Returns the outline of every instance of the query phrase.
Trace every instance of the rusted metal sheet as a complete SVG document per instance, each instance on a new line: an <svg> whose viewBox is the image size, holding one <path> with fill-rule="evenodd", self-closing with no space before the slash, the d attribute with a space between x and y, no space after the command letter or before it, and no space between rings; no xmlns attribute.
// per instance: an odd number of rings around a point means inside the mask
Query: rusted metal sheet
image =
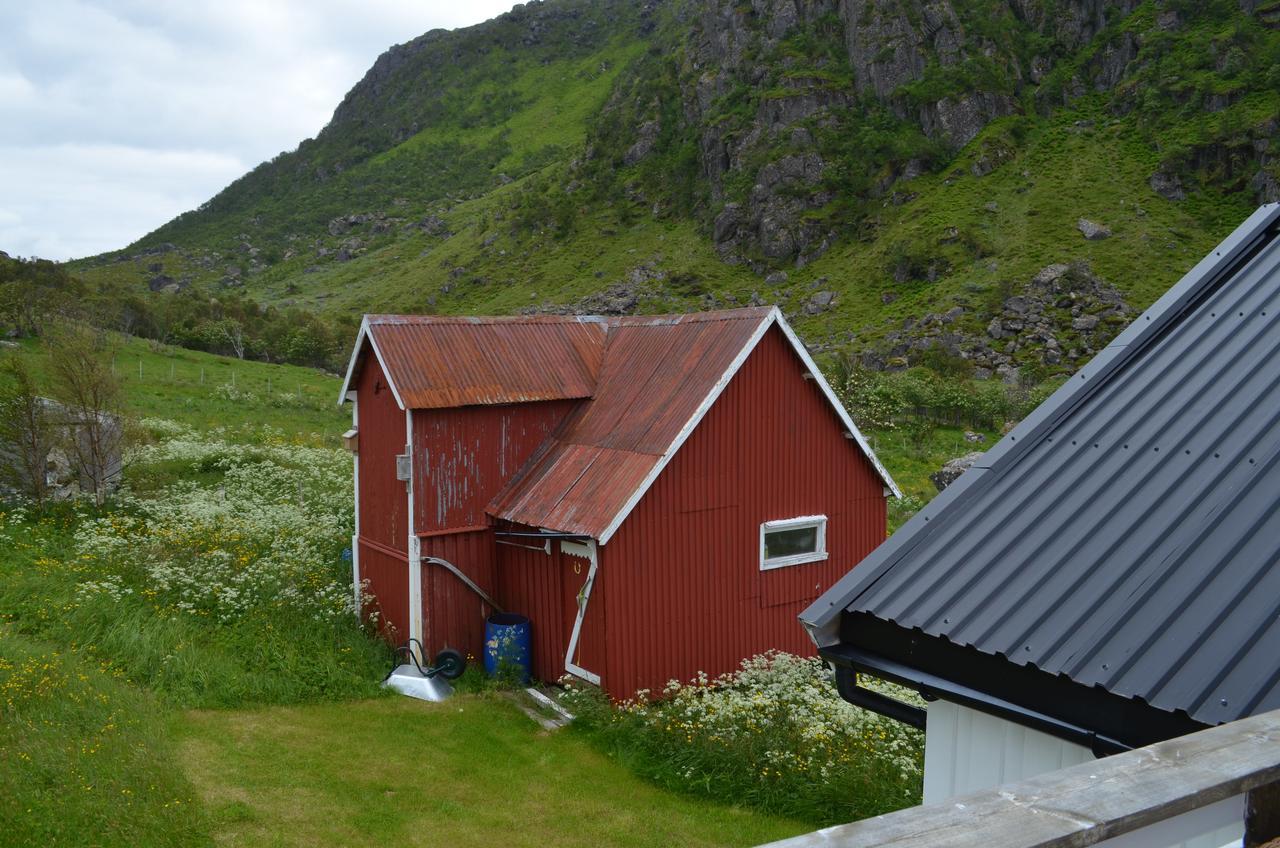
<svg viewBox="0 0 1280 848"><path fill-rule="evenodd" d="M604 350L605 328L602 319L551 316L496 318L367 315L366 328L389 372L392 381L406 408L427 409L589 397L593 393ZM366 357L357 367L363 368L372 357Z"/></svg>
<svg viewBox="0 0 1280 848"><path fill-rule="evenodd" d="M594 396L557 436L555 443L534 462L489 507L493 514L512 521L600 537L664 458L716 386L770 318L771 310L763 308L660 318L632 317L610 319L607 351Z"/></svg>
<svg viewBox="0 0 1280 848"><path fill-rule="evenodd" d="M504 487L579 402L572 399L496 406L475 406L456 409L419 411L414 413L414 454L413 458L415 530L419 534L487 525L486 506Z"/></svg>
<svg viewBox="0 0 1280 848"><path fill-rule="evenodd" d="M485 618L494 611L485 601L449 571L426 561L426 557L437 557L448 561L457 567L491 597L496 595L495 546L493 533L487 529L422 537L424 644L431 655L447 646L462 651L473 661L478 661L482 654Z"/></svg>
<svg viewBox="0 0 1280 848"><path fill-rule="evenodd" d="M602 684L613 697L628 697L641 688L658 693L669 679L731 671L743 658L773 648L809 655L814 649L796 619L796 614L877 546L885 537L883 482L868 459L852 441L844 437L818 387L799 377L800 362L777 329L769 331L698 427L600 554L602 581L590 603L604 603L606 674ZM827 515L827 561L759 571L759 530L762 522L805 515Z"/></svg>

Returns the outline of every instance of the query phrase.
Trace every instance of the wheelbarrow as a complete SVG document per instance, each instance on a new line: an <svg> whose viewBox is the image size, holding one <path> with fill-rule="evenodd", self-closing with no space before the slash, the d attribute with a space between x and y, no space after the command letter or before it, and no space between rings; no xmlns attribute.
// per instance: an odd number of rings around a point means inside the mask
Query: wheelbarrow
<svg viewBox="0 0 1280 848"><path fill-rule="evenodd" d="M419 640L412 638L395 649L394 654L407 660L393 668L384 680L382 685L408 696L431 702L445 701L454 691L449 682L461 676L466 666L465 657L458 651L447 648L438 652L430 665L424 668L418 661L418 656L426 656L426 652ZM416 645L417 653L412 648Z"/></svg>

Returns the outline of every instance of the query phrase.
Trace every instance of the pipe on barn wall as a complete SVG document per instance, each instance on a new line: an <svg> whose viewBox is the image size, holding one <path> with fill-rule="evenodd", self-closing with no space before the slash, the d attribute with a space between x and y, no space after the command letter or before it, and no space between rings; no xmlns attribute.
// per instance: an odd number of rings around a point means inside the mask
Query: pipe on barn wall
<svg viewBox="0 0 1280 848"><path fill-rule="evenodd" d="M451 573L497 612L502 613L506 611L494 601L492 597L473 581L460 569L452 563L444 559L433 556L424 557L422 562L441 566Z"/></svg>

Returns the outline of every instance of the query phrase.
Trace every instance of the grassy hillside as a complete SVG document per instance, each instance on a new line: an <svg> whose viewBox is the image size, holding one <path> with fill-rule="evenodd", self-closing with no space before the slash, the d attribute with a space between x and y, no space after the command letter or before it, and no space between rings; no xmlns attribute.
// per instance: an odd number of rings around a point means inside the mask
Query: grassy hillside
<svg viewBox="0 0 1280 848"><path fill-rule="evenodd" d="M1062 34L1049 14L1020 21L1000 2L954 8L964 61L939 64L885 94L862 89L860 62L883 60L846 51L851 23L818 3L802 6L802 21L777 38L774 6L721 8L707 0L680 0L648 5L552 0L455 33L431 33L387 52L345 99L322 134L248 174L210 201L119 253L84 261L73 268L90 284L152 298L243 297L344 322L361 312L675 311L760 302L780 303L812 344L835 351L902 350L912 364L925 347L902 324L960 306L946 350L966 358L985 344L1035 377L1075 369L1122 321L1085 337L1068 322L1054 330L1066 356L1047 361L1043 338L991 340L984 328L1042 267L1075 262L1120 293L1132 314L1153 300L1276 188L1276 127L1280 117L1280 32L1267 8L1244 13L1235 2L1143 2L1127 14L1114 9L1098 31ZM935 126L944 107L972 111L978 96L996 98L961 145ZM344 332L312 334L307 343L339 360ZM801 241L796 253L776 252L766 230L778 225ZM772 181L802 160L821 163L821 174ZM1111 237L1089 241L1076 227L1082 217L1108 228ZM729 238L720 222L735 203L748 220ZM706 152L719 145L730 151L725 165Z"/></svg>

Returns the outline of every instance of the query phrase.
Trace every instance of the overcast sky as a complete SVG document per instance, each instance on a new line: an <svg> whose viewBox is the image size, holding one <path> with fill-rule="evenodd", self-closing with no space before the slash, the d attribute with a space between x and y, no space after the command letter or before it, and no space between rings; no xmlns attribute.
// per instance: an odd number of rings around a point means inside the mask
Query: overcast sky
<svg viewBox="0 0 1280 848"><path fill-rule="evenodd" d="M515 0L222 0L213 3L162 0L0 0L0 249L14 255L67 259L123 247L181 212L197 206L253 166L318 134L343 96L383 51L436 27L453 28L480 22L508 10Z"/></svg>

